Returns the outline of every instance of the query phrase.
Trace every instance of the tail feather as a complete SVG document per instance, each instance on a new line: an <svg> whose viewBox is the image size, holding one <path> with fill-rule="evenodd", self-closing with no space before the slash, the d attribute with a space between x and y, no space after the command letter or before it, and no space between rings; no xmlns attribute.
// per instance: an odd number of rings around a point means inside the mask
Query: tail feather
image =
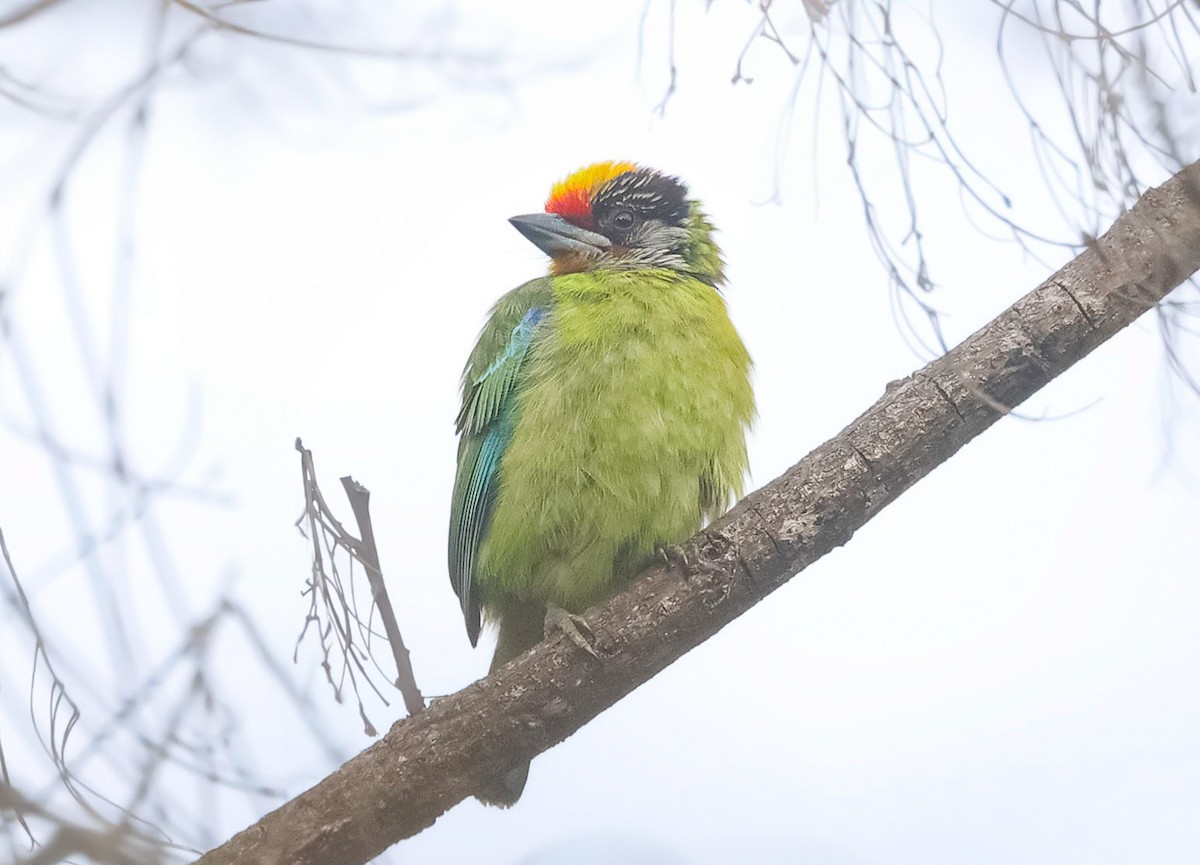
<svg viewBox="0 0 1200 865"><path fill-rule="evenodd" d="M505 607L499 617L500 629L496 650L489 672L493 672L539 643L544 637L545 607L539 604L515 603ZM482 804L504 808L512 807L519 799L527 782L530 764L526 762L514 767L501 775L484 779L475 795Z"/></svg>
<svg viewBox="0 0 1200 865"><path fill-rule="evenodd" d="M527 781L531 764L527 762L498 777L485 779L476 792L475 797L483 804L496 807L507 808L515 804L521 796Z"/></svg>

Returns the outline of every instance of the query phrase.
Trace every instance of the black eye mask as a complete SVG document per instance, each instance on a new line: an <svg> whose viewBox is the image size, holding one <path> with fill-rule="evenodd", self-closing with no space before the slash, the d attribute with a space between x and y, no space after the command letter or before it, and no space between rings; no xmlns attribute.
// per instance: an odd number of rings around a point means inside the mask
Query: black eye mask
<svg viewBox="0 0 1200 865"><path fill-rule="evenodd" d="M619 175L603 187L596 195L592 203L593 218L599 229L615 239L627 235L647 220L655 219L669 225L681 226L688 215L687 189L678 179L648 170L639 170Z"/></svg>

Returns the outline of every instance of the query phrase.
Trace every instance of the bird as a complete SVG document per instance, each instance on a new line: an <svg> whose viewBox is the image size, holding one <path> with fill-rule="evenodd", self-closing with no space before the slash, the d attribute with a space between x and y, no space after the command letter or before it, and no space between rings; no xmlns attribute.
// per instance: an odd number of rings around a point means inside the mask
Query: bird
<svg viewBox="0 0 1200 865"><path fill-rule="evenodd" d="M751 358L732 322L722 292L726 268L709 219L681 179L628 161L605 161L583 167L553 185L542 212L512 217L509 223L550 258L549 272L514 289L498 299L469 356L461 379L461 405L455 424L459 441L450 515L448 560L451 585L459 599L470 643L475 647L485 620L499 627L492 672L539 643L555 624L591 651L581 613L627 586L639 572L725 511L742 493L748 467L746 436L755 416ZM528 778L528 762L482 783L475 796L486 804L509 807L519 799Z"/></svg>

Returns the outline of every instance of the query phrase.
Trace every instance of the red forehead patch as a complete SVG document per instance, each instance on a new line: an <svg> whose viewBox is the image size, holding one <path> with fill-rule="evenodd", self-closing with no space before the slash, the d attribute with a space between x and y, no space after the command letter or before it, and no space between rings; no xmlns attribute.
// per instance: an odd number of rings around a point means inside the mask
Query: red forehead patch
<svg viewBox="0 0 1200 865"><path fill-rule="evenodd" d="M637 170L638 166L631 162L612 161L592 164L576 171L553 186L545 207L546 212L555 214L573 223L586 227L592 227L591 200L598 189L614 178L628 172Z"/></svg>
<svg viewBox="0 0 1200 865"><path fill-rule="evenodd" d="M546 212L558 215L571 222L585 226L591 226L592 220L589 190L574 188L553 196L547 200L545 208Z"/></svg>

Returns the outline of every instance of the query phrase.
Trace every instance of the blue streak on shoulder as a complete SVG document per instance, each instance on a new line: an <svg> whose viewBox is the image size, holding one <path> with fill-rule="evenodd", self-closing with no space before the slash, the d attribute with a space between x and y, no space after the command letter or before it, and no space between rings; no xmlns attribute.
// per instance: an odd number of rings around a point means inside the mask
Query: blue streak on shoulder
<svg viewBox="0 0 1200 865"><path fill-rule="evenodd" d="M542 319L546 312L544 307L534 306L529 309L521 320L513 329L506 347L479 376L475 379L474 383L479 384L493 374L499 369L514 360L520 360L528 349L531 343L536 326Z"/></svg>

